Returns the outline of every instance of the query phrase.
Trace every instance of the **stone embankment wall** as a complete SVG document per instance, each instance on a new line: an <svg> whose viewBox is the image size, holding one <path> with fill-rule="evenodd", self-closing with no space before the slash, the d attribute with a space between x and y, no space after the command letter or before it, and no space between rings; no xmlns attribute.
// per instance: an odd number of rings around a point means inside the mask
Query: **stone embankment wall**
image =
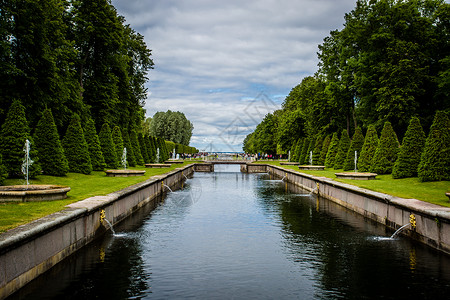
<svg viewBox="0 0 450 300"><path fill-rule="evenodd" d="M104 196L96 196L68 205L66 209L0 234L0 299L4 299L38 276L51 268L59 262L95 239L109 228L108 221L113 225L121 221L143 206L156 200L158 195L162 193L165 185L170 187L185 180L187 176L194 172L194 164L173 170L165 175L155 176L148 180Z"/></svg>
<svg viewBox="0 0 450 300"><path fill-rule="evenodd" d="M394 230L406 224L410 224L402 233L417 241L428 245L445 253L450 254L450 208L440 206L414 199L406 199L372 191L347 184L338 182L328 178L323 177L319 177L280 167L267 165L265 171L280 177L285 177L285 181L292 183L320 195L364 216L370 219L381 223Z"/></svg>

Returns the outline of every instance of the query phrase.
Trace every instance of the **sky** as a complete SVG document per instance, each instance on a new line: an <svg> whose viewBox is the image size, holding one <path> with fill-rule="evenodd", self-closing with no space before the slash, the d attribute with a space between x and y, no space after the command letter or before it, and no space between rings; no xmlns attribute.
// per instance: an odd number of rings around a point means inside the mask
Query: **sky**
<svg viewBox="0 0 450 300"><path fill-rule="evenodd" d="M157 111L182 111L194 126L190 145L202 151L216 152L221 151L241 152L243 139L261 122L265 115L279 109L292 88L299 84L304 77L313 75L318 69L317 47L332 30L343 28L345 14L355 7L356 0L150 0L111 0L118 14L124 16L127 24L143 36L148 47L152 52L152 58L155 64L154 69L149 71L148 92L145 107L147 117L152 117Z"/></svg>

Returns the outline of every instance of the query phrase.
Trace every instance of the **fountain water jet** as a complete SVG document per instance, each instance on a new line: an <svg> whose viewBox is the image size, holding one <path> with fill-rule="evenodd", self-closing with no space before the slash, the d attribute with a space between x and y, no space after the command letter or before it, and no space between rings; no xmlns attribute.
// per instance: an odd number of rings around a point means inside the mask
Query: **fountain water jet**
<svg viewBox="0 0 450 300"><path fill-rule="evenodd" d="M411 225L411 223L408 223L402 226L394 232L390 238L393 239L405 228L409 225Z"/></svg>

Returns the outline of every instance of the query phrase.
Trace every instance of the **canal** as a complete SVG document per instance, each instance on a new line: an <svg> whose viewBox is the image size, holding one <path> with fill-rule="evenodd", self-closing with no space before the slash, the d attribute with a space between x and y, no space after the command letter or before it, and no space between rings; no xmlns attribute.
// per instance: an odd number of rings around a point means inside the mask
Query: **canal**
<svg viewBox="0 0 450 300"><path fill-rule="evenodd" d="M431 249L401 237L390 239L391 231L327 200L311 196L305 191L265 174L247 174L239 172L239 166L216 166L215 173L197 173L174 192L168 191L157 205L145 207L130 218L114 227L115 234L110 233L69 258L10 297L10 299L380 299L446 299L450 293L450 258Z"/></svg>

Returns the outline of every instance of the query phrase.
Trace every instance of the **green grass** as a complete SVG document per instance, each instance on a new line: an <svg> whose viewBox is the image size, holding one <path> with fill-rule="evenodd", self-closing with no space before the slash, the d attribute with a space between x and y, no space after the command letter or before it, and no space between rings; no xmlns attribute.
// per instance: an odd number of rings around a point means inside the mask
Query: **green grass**
<svg viewBox="0 0 450 300"><path fill-rule="evenodd" d="M66 176L62 177L58 177L41 175L36 178L31 180L30 184L54 184L68 186L72 189L68 194L68 198L62 200L43 202L30 202L20 203L16 202L0 203L0 232L3 232L55 212L62 210L67 205L94 196L105 195L119 190L148 179L155 175L161 175L191 162L187 161L183 165L179 164L174 164L169 168L160 168L162 169L138 167L129 169L146 170L145 176L123 177L107 177L104 172L92 172L90 176L76 173L70 173ZM24 179L6 179L4 183L6 185L24 184Z"/></svg>
<svg viewBox="0 0 450 300"><path fill-rule="evenodd" d="M378 175L375 180L363 180L337 179L335 173L344 171L327 168L323 171L319 171L301 170L300 172L317 176L330 178L336 181L354 185L360 187L375 191L403 198L412 198L447 207L450 207L449 198L444 194L450 190L450 181L426 182L420 182L417 177L413 178L393 179L391 175ZM289 166L283 165L282 167L299 171L298 166ZM267 162L270 164L280 166L280 162ZM264 161L261 161L261 163L268 163Z"/></svg>

